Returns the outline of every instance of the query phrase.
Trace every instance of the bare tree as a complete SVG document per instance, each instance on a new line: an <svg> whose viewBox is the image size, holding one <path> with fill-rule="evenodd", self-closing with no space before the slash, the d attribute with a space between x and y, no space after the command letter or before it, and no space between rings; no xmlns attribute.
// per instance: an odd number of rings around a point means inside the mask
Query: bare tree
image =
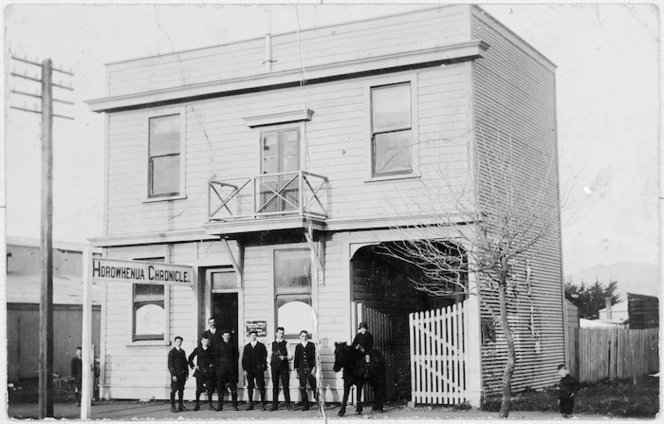
<svg viewBox="0 0 664 424"><path fill-rule="evenodd" d="M507 348L507 356L502 376L502 402L499 416L506 419L509 415L512 380L516 365L516 351L513 332L508 317L511 302L519 296L530 296L530 262L548 248L560 249L560 214L555 147L528 146L511 136L495 131L478 131L475 148L468 155L467 168L462 170L438 169L435 175L423 176L422 191L415 191L408 200L413 207L405 214L408 230L402 228L403 240L386 246L387 254L413 264L422 271L422 276L410 279L415 288L434 296L458 296L462 294L478 296L482 308L490 313L504 335ZM476 275L474 287L469 286L467 277L470 273ZM523 152L537 150L534 155Z"/></svg>

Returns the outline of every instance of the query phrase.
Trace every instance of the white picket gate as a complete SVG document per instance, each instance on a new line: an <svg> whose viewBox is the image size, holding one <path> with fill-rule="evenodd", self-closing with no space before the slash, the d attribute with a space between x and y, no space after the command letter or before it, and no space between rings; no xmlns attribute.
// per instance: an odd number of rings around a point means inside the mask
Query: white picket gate
<svg viewBox="0 0 664 424"><path fill-rule="evenodd" d="M443 404L447 405L464 403L465 397L465 366L467 353L464 315L466 307L466 301L445 308L409 314L409 319L411 358L411 380L412 402L423 404Z"/></svg>
<svg viewBox="0 0 664 424"><path fill-rule="evenodd" d="M391 372L392 354L390 347L392 332L392 326L391 317L387 314L379 312L360 303L356 302L352 302L352 312L351 323L352 327L356 332L359 322L366 321L370 331L374 339L374 348L377 349L384 355L386 363L386 399L393 399L395 389L393 372ZM364 389L363 400L368 402L373 401L373 393L367 384ZM353 396L353 403L355 403L355 397Z"/></svg>

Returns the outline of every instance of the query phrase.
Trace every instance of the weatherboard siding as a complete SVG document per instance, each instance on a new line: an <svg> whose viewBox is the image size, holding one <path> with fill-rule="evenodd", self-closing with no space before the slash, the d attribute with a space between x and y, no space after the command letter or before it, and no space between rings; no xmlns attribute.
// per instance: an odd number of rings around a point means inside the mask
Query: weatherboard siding
<svg viewBox="0 0 664 424"><path fill-rule="evenodd" d="M449 45L470 40L469 15L469 5L454 5L391 16L275 35L271 36L272 50L272 73L302 69L304 79L308 68L323 65L368 59L388 54L405 53L424 48ZM222 45L107 64L108 80L108 96L119 96L180 87L185 85L202 84L252 76L265 75L266 45L265 39L261 37Z"/></svg>
<svg viewBox="0 0 664 424"><path fill-rule="evenodd" d="M555 74L552 65L532 48L480 10L473 7L472 29L474 37L484 40L491 46L483 59L473 62L475 140L479 154L491 155L488 146L499 141L512 143L511 159L519 177L524 179L537 174L545 183L544 191L540 192L538 186L531 186L530 197L542 196L545 200L545 212L556 214L559 207L558 196L557 151L555 109ZM513 377L513 390L548 387L557 382L556 365L564 362L564 329L563 324L561 254L559 217L551 228L551 238L531 261L532 306L523 286L519 288L516 301L512 301L508 312L517 350L517 365ZM499 326L497 326L497 341L484 343L482 351L482 364L483 382L488 391L499 391L506 355L506 345ZM492 206L491 196L501 194L492 192L489 182L490 172L501 172L501 168L480 166L478 181L481 206L489 211ZM536 349L534 331L540 335L540 349ZM522 280L525 273L524 267L515 270ZM490 294L485 293L488 301L495 304ZM482 319L491 319L485 311Z"/></svg>
<svg viewBox="0 0 664 424"><path fill-rule="evenodd" d="M208 182L211 178L221 181L237 181L257 175L259 170L259 138L261 129L248 128L244 118L284 111L300 110L306 106L314 111L313 118L303 126L301 151L303 169L325 176L329 182L327 211L330 218L340 220L377 219L381 217L409 215L417 203L421 213L429 213L440 208L441 192L432 193L431 187L440 190L465 184L469 167L469 119L471 84L471 67L467 62L434 68L313 85L308 87L283 89L190 103L185 106L185 199L147 202L147 115L154 110L145 110L111 113L109 122L108 235L116 235L194 229L207 222ZM401 81L412 80L416 98L416 119L412 122L418 136L415 142L420 175L416 178L396 179L367 182L370 168L369 87L389 81ZM446 184L440 185L441 169L445 169ZM422 204L418 199L435 198L435 202ZM162 108L164 114L179 108Z"/></svg>
<svg viewBox="0 0 664 424"><path fill-rule="evenodd" d="M201 314L198 303L200 289L196 282L193 288L180 286L170 286L168 336L169 340L157 345L131 341L132 323L132 285L123 283L113 284L105 284L107 306L104 310L106 324L104 333L106 350L103 354L104 370L101 378L102 396L109 398L168 398L170 383L169 374L166 364L167 354L172 347L170 341L177 335L184 337L183 349L189 354L195 346L200 329ZM326 241L325 258L325 280L316 288L319 295L313 299L318 305L318 314L320 337L321 370L326 384L332 389L342 389L341 375L332 371L334 342L346 340L350 327L348 315L348 292L341 277L341 236ZM268 335L260 340L268 345L274 338L275 319L274 284L271 278L273 265L273 253L275 249L289 248L307 248L306 243L272 245L259 242L245 247L245 270L243 286L240 293L241 311L238 317L240 325L239 347L249 342L242 333L245 321L266 320L268 324ZM230 264L220 242L190 242L170 245L145 245L108 249L107 258L127 260L151 257L168 257L172 263L199 265L207 267L224 266ZM188 399L194 397L194 378L187 381L185 395ZM291 379L292 397L297 398L297 376L292 372ZM337 398L338 394L328 392L329 399ZM238 387L244 387L245 383L241 375ZM154 365L163 362L163 367ZM269 387L271 382L268 376L267 381ZM233 243L230 248L237 250Z"/></svg>

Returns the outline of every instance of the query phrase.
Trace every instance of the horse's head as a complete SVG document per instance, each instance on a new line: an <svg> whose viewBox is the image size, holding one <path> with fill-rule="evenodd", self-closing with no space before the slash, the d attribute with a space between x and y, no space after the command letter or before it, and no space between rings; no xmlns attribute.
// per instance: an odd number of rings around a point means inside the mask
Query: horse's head
<svg viewBox="0 0 664 424"><path fill-rule="evenodd" d="M346 366L348 362L348 353L349 347L346 342L335 342L335 349L334 353L335 361L333 367L334 372L339 372L342 368Z"/></svg>

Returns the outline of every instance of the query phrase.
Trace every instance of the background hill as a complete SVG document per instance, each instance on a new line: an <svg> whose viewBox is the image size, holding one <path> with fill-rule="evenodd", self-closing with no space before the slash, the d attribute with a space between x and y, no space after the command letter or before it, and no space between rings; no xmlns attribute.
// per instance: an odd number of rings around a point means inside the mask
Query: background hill
<svg viewBox="0 0 664 424"><path fill-rule="evenodd" d="M624 301L626 292L648 295L658 295L663 291L658 276L658 269L657 264L625 261L606 265L599 265L588 269L565 275L565 282L571 281L575 284L586 283L586 285L594 283L597 279L606 286L610 280L616 280L618 283L620 298Z"/></svg>

